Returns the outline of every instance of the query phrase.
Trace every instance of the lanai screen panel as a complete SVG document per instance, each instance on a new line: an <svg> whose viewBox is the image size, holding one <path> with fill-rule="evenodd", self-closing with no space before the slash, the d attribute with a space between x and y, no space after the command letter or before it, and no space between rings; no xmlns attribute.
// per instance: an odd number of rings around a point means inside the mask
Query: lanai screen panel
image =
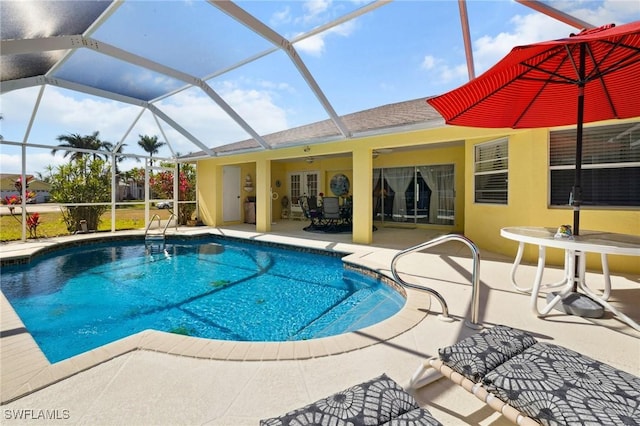
<svg viewBox="0 0 640 426"><path fill-rule="evenodd" d="M72 54L54 74L54 78L60 78L72 82L141 100L150 101L171 91L184 86L184 82L139 66L115 58L89 49L79 49Z"/></svg>
<svg viewBox="0 0 640 426"><path fill-rule="evenodd" d="M270 43L207 2L203 1L127 1L113 13L109 19L95 31L92 37L140 56L201 79L218 72L272 47Z"/></svg>
<svg viewBox="0 0 640 426"><path fill-rule="evenodd" d="M112 2L108 1L48 1L44 2L22 1L7 1L3 0L1 5L2 11L0 15L0 34L2 40L11 40L41 38L80 34L84 33ZM3 56L0 71L0 79L4 81L41 75L46 74L56 62L63 57L66 51L53 51Z"/></svg>

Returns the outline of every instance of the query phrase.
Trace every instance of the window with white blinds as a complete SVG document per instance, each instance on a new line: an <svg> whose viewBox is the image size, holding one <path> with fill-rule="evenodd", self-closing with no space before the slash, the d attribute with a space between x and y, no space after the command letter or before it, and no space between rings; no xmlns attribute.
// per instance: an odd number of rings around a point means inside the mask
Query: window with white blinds
<svg viewBox="0 0 640 426"><path fill-rule="evenodd" d="M508 198L508 140L505 138L481 144L475 146L474 165L474 190L476 203L503 204L507 204Z"/></svg>
<svg viewBox="0 0 640 426"><path fill-rule="evenodd" d="M585 128L583 132L582 183L583 205L604 206L640 206L640 122L617 125ZM576 129L556 131L550 133L550 205L568 205L575 177L575 153Z"/></svg>

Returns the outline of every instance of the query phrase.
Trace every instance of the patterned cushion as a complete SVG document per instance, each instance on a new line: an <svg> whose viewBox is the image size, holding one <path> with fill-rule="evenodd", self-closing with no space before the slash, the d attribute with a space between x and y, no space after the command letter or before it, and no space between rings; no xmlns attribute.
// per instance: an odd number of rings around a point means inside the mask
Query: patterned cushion
<svg viewBox="0 0 640 426"><path fill-rule="evenodd" d="M537 342L534 338L525 332L504 326L499 325L469 337L451 346L439 350L440 358L444 364L476 383L489 372L515 355L520 353Z"/></svg>
<svg viewBox="0 0 640 426"><path fill-rule="evenodd" d="M395 418L384 424L384 426L438 426L442 424L433 418L428 410L421 408L417 408Z"/></svg>
<svg viewBox="0 0 640 426"><path fill-rule="evenodd" d="M427 410L420 409L414 398L404 391L402 387L384 374L383 375L330 396L279 417L261 420L260 425L265 426L296 425L333 425L337 426L360 425L439 425Z"/></svg>
<svg viewBox="0 0 640 426"><path fill-rule="evenodd" d="M627 373L563 347L544 343L537 343L487 374L483 381L485 388L503 401L545 425L583 424L600 425L640 425L640 378Z"/></svg>

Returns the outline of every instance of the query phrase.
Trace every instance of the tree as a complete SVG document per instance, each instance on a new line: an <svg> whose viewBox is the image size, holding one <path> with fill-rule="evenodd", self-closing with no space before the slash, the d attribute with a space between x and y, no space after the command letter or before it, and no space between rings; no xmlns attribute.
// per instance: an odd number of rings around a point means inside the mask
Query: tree
<svg viewBox="0 0 640 426"><path fill-rule="evenodd" d="M53 201L61 203L98 203L111 201L111 181L110 177L111 169L105 160L98 158L89 158L79 157L78 159L58 167L56 172L51 175L51 188L50 193ZM69 231L74 232L81 229L81 221L86 219L87 229L96 230L99 224L101 215L109 209L108 205L83 206L67 206L63 211L63 218Z"/></svg>
<svg viewBox="0 0 640 426"><path fill-rule="evenodd" d="M150 165L153 165L153 159L152 161L153 154L157 154L162 146L167 144L164 142L158 141L158 136L139 135L140 139L139 138L138 144L143 150L149 153L150 159Z"/></svg>
<svg viewBox="0 0 640 426"><path fill-rule="evenodd" d="M190 164L179 164L178 192L178 201L191 201L195 200L196 177L196 170L194 166ZM153 175L150 181L150 186L154 193L163 198L173 198L173 173L169 171L164 171ZM186 225L188 221L192 219L193 212L195 211L195 203L178 203L178 225Z"/></svg>
<svg viewBox="0 0 640 426"><path fill-rule="evenodd" d="M99 131L95 131L93 134L82 136L78 134L59 135L56 140L63 143L58 144L58 148L52 149L51 153L54 155L61 149L67 148L91 150L96 151L105 151L104 155L96 152L90 154L82 151L66 150L62 157L66 158L69 154L71 161L77 161L89 155L94 159L101 158L108 159L108 154L113 148L113 144L105 141L101 141L99 137Z"/></svg>

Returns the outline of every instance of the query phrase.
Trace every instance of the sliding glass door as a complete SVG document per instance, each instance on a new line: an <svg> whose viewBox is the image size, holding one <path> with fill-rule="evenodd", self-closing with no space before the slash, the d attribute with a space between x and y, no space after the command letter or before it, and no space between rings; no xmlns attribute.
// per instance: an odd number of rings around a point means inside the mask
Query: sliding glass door
<svg viewBox="0 0 640 426"><path fill-rule="evenodd" d="M429 165L413 167L402 167L378 169L374 169L373 176L373 205L374 219L391 224L409 223L440 224L453 225L455 213L455 190L454 167L451 163L444 165Z"/></svg>

